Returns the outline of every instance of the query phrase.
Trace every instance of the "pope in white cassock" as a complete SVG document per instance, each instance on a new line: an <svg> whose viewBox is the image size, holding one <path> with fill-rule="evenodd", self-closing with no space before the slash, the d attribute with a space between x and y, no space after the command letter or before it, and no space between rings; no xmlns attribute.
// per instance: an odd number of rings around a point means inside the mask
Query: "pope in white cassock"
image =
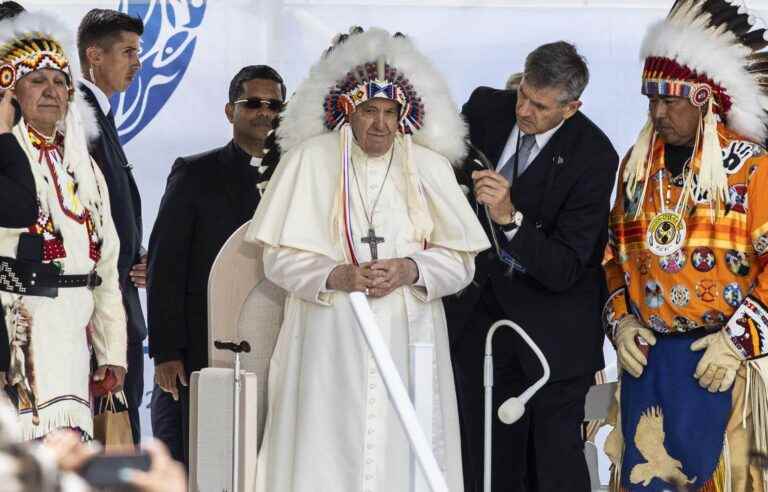
<svg viewBox="0 0 768 492"><path fill-rule="evenodd" d="M310 71L310 75L290 100L278 131L278 140L285 153L248 230L247 239L263 244L265 276L288 292L282 326L270 367L267 421L257 469L257 492L410 491L411 450L356 320L347 292L362 291L368 295L370 306L403 380L413 392L410 359L413 345L432 344L432 429L425 429L451 492L463 490L457 405L449 352L445 316L440 298L461 291L473 278L475 254L489 247L485 235L455 179L449 160L458 161L464 154L465 129L443 79L407 38L377 29L343 36Z"/></svg>

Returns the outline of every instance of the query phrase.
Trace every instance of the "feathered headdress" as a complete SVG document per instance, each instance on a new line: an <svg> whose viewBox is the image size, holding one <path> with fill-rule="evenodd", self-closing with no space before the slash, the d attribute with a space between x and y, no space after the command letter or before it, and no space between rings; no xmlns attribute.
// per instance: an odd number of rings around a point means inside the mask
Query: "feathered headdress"
<svg viewBox="0 0 768 492"><path fill-rule="evenodd" d="M19 15L1 22L0 35L0 89L13 89L17 81L36 70L47 68L61 71L66 75L70 84L70 91L74 92L72 67L63 46L71 40L67 30L55 19L44 14L34 14L22 11Z"/></svg>
<svg viewBox="0 0 768 492"><path fill-rule="evenodd" d="M354 108L372 98L381 97L397 101L401 107L399 131L402 135L412 136L414 142L441 154L453 162L458 162L465 154L466 127L458 113L446 82L425 56L416 49L411 40L401 34L391 35L382 29L372 28L365 32L359 28L353 28L349 34L337 36L333 45L311 69L309 76L299 87L290 100L282 116L277 138L282 148L287 150L312 137L327 132L342 129Z"/></svg>
<svg viewBox="0 0 768 492"><path fill-rule="evenodd" d="M0 21L0 89L11 89L25 76L37 70L52 69L62 71L68 78L70 99L66 116L59 124L59 128L64 134L64 166L74 171L78 184L78 194L90 212L98 230L101 226L101 209L103 193L99 189L88 148L88 140L98 137L99 129L93 110L83 98L76 86L79 73L77 59L67 56L67 50L74 49L74 39L69 29L52 16L43 13L23 11L17 15ZM57 202L52 195L45 197L47 187L36 166L32 166L41 209L45 212ZM23 117L12 131L22 147L30 155L35 154Z"/></svg>
<svg viewBox="0 0 768 492"><path fill-rule="evenodd" d="M730 128L746 137L762 144L768 134L766 127L768 120L768 52L762 50L768 45L765 29L757 27L759 20L752 16L742 4L726 0L677 0L666 19L652 26L647 33L641 49L641 59L645 60L641 93L649 95L686 97L695 106L703 109L693 154L701 151L698 185L700 193L705 193L714 201L724 201L727 195L727 176L722 164L721 148L717 132L718 118ZM634 146L623 175L629 193L633 193L638 182L645 180L656 134L649 118Z"/></svg>

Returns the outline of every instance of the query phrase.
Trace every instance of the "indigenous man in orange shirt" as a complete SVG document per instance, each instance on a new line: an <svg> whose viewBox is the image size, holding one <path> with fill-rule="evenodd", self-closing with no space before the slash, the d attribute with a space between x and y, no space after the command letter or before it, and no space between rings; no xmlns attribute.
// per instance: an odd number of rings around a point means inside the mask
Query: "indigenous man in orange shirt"
<svg viewBox="0 0 768 492"><path fill-rule="evenodd" d="M616 203L611 215L612 260L606 265L610 295L604 310L607 331L617 350L621 373L619 422L606 447L614 463L613 490L658 491L683 486L688 490L766 491L766 474L755 466L753 451L766 453L768 357L768 317L768 157L761 143L766 142L768 57L765 29L756 29L753 16L725 1L678 0L666 20L652 26L641 49L645 62L642 91L649 99L649 120L623 164Z"/></svg>

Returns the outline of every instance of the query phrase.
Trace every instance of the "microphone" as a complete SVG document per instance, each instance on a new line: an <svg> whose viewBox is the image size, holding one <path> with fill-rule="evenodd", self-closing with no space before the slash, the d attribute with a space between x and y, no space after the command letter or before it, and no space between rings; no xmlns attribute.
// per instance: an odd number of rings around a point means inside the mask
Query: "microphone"
<svg viewBox="0 0 768 492"><path fill-rule="evenodd" d="M216 340L214 343L215 348L221 350L227 350L236 353L249 353L251 350L250 344L246 341L242 341L238 343L233 342Z"/></svg>
<svg viewBox="0 0 768 492"><path fill-rule="evenodd" d="M550 369L547 361L540 349L525 331L517 324L509 320L499 320L492 325L486 337L484 365L484 386L485 390L484 421L484 492L491 492L491 458L492 418L493 364L492 343L493 337L497 329L503 326L507 326L515 330L537 356L543 368L543 375L539 380L517 397L510 398L500 405L497 413L500 420L504 423L509 425L520 419L525 412L525 405L533 396L548 380L550 376Z"/></svg>
<svg viewBox="0 0 768 492"><path fill-rule="evenodd" d="M518 397L512 397L505 401L498 409L498 416L501 421L508 425L512 424L519 420L525 412L525 405L533 396L547 381L549 377L549 368L546 366L546 374L533 385L526 390Z"/></svg>
<svg viewBox="0 0 768 492"><path fill-rule="evenodd" d="M485 350L486 362L486 378L491 378L486 380L486 386L492 386L493 369L492 362L492 339L495 332L500 326L507 326L515 330L537 356L543 368L543 374L541 378L517 397L512 397L505 401L499 408L497 413L500 420L508 426L521 418L525 411L525 405L534 395L548 380L550 376L550 369L547 361L540 349L525 331L517 324L508 320L501 320L494 323L489 332L486 339L486 350Z"/></svg>

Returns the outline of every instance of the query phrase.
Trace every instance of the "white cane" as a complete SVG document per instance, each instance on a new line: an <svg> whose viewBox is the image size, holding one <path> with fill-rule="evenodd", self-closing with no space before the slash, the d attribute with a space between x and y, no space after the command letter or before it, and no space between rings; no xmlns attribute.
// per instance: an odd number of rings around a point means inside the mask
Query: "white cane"
<svg viewBox="0 0 768 492"><path fill-rule="evenodd" d="M247 341L242 341L238 343L214 341L215 348L222 350L228 350L234 352L235 356L233 383L233 432L232 455L232 492L239 492L239 439L240 407L241 379L240 370L240 352L250 353L251 347Z"/></svg>
<svg viewBox="0 0 768 492"><path fill-rule="evenodd" d="M486 337L484 365L484 387L485 391L484 414L484 492L491 492L492 428L493 384L493 366L492 343L493 337L497 329L502 326L512 327L528 345L537 356L543 368L543 374L541 378L517 397L512 397L507 400L499 407L498 414L500 420L507 425L512 424L518 420L525 413L525 405L540 388L546 383L550 376L550 368L544 355L536 344L520 326L509 320L499 320L492 325Z"/></svg>
<svg viewBox="0 0 768 492"><path fill-rule="evenodd" d="M351 292L350 297L352 306L365 339L372 354L388 392L392 403L395 408L408 437L424 476L432 492L448 492L448 487L417 418L416 412L388 349L379 330L365 295L359 292Z"/></svg>

